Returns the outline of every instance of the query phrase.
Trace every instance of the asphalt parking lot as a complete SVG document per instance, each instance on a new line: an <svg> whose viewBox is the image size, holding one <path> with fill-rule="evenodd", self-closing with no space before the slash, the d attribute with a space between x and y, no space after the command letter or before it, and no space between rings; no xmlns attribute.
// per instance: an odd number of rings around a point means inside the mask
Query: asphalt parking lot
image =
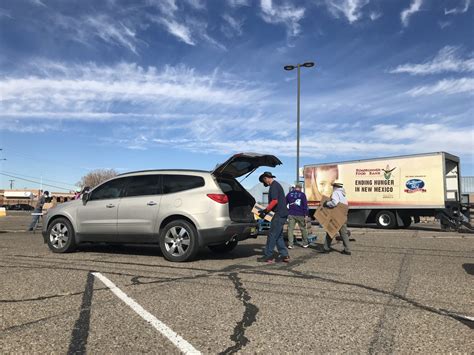
<svg viewBox="0 0 474 355"><path fill-rule="evenodd" d="M159 248L152 246L132 246L88 245L71 254L52 254L42 240L41 234L25 233L30 217L25 213L0 218L0 234L1 324L0 347L3 353L70 353L87 351L93 353L179 353L184 343L203 353L396 353L421 352L426 353L471 352L474 347L473 323L469 317L474 317L474 234L440 231L436 225L424 225L406 230L389 231L363 228L352 228L352 256L341 255L342 244L333 244L335 251L329 254L318 254L316 247L291 249L291 263L260 264L255 261L265 243L264 235L244 242L228 255L217 255L207 250L201 251L196 261L185 263L169 263L162 257ZM137 312L105 284L104 279L110 281L139 307ZM317 243L321 242L323 231L319 229Z"/></svg>

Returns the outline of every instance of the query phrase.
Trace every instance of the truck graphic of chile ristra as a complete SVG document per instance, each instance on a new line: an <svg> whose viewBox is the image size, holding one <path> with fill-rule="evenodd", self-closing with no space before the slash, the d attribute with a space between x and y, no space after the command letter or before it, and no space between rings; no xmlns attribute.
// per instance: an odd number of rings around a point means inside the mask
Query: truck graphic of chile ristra
<svg viewBox="0 0 474 355"><path fill-rule="evenodd" d="M404 192L409 193L422 192L426 192L426 189L424 189L425 184L423 180L419 179L411 179L407 181L405 185L408 188L404 190Z"/></svg>

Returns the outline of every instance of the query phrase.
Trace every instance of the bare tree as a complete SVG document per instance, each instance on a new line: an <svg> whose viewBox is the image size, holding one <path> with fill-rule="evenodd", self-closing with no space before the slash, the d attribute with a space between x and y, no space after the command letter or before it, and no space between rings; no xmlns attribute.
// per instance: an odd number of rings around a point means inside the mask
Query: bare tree
<svg viewBox="0 0 474 355"><path fill-rule="evenodd" d="M113 169L97 169L90 172L81 178L81 180L76 184L80 187L83 188L87 186L91 188L92 188L98 185L104 181L109 179L117 175L117 172Z"/></svg>

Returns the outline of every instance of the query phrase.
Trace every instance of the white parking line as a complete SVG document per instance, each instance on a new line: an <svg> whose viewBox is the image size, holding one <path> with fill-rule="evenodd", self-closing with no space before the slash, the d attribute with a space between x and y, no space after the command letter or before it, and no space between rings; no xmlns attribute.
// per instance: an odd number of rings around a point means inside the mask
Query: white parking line
<svg viewBox="0 0 474 355"><path fill-rule="evenodd" d="M201 354L198 350L167 326L146 310L140 305L121 290L111 281L100 273L96 272L93 275L99 279L120 299L125 303L169 340L180 350L185 354Z"/></svg>

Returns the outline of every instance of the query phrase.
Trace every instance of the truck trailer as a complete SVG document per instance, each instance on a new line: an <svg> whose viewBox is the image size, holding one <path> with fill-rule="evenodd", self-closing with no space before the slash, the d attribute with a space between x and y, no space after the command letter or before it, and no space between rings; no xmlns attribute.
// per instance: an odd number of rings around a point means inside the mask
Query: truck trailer
<svg viewBox="0 0 474 355"><path fill-rule="evenodd" d="M434 217L439 220L443 229L458 229L463 225L471 229L467 216L469 212L468 206L461 204L460 177L460 160L457 156L444 152L429 153L339 162L309 165L304 166L304 177L305 189L311 213L318 207L323 196L330 196L332 192L332 183L337 181L343 183L349 203L348 224L353 225L366 225L376 223L379 227L389 229L402 227L406 228L410 226L412 222L416 223L420 221L420 217Z"/></svg>

